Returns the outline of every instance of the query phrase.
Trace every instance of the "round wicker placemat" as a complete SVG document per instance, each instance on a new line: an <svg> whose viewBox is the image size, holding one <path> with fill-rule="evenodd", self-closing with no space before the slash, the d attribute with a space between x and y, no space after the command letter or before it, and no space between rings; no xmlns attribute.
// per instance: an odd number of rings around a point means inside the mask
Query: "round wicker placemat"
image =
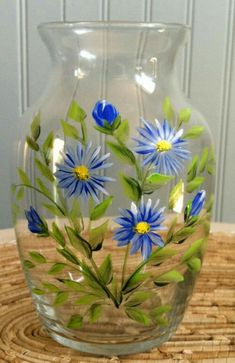
<svg viewBox="0 0 235 363"><path fill-rule="evenodd" d="M0 362L27 363L51 362L70 363L85 363L124 362L128 363L159 362L218 362L235 363L235 236L231 235L216 234L211 236L202 272L192 299L182 324L172 339L159 348L149 352L118 358L117 357L105 358L87 355L59 345L50 338L38 319L30 299L21 268L15 243L0 244L0 341Z"/></svg>

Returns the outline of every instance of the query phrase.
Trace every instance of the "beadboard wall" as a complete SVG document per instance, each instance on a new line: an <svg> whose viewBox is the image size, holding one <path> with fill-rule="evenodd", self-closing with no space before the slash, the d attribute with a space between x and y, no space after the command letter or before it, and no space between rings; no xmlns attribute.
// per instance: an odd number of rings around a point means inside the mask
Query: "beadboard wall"
<svg viewBox="0 0 235 363"><path fill-rule="evenodd" d="M123 20L157 22L175 22L188 24L192 27L191 40L178 60L181 71L181 79L182 89L191 99L193 104L205 115L212 130L215 139L217 152L217 175L215 221L235 222L235 107L235 79L234 24L235 0L39 0L0 0L0 136L0 228L6 228L11 226L10 205L11 146L15 138L20 115L38 98L46 83L50 65L49 55L37 32L37 25L42 22L62 20Z"/></svg>

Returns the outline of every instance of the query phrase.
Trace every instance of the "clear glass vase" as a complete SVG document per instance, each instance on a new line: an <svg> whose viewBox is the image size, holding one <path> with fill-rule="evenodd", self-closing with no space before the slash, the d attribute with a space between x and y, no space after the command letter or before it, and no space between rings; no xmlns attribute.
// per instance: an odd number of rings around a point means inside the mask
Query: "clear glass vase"
<svg viewBox="0 0 235 363"><path fill-rule="evenodd" d="M51 336L60 343L92 354L119 355L148 350L165 342L173 334L181 320L192 293L201 265L209 231L211 209L213 202L215 159L212 139L205 120L183 95L177 83L175 61L179 49L184 43L189 30L186 26L174 24L112 23L95 22L91 23L47 23L39 26L39 31L51 54L52 70L45 93L33 107L26 112L20 122L20 134L15 153L15 171L12 206L19 251L26 278L39 316Z"/></svg>

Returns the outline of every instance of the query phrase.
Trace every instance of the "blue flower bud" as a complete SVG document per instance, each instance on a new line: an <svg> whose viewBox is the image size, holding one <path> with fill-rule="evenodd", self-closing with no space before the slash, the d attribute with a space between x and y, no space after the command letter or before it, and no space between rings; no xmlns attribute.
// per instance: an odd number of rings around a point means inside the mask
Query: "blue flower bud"
<svg viewBox="0 0 235 363"><path fill-rule="evenodd" d="M33 233L35 233L41 235L48 236L48 228L46 224L42 220L34 208L31 206L29 211L25 211L25 215L28 221L28 229Z"/></svg>
<svg viewBox="0 0 235 363"><path fill-rule="evenodd" d="M95 121L99 127L104 127L104 122L107 121L109 125L112 125L119 114L117 110L112 104L107 102L106 100L101 100L103 101L98 101L94 107L92 114L93 117Z"/></svg>
<svg viewBox="0 0 235 363"><path fill-rule="evenodd" d="M203 190L202 190L197 193L192 202L192 208L191 206L190 216L193 217L199 215L203 207L205 202L206 192Z"/></svg>

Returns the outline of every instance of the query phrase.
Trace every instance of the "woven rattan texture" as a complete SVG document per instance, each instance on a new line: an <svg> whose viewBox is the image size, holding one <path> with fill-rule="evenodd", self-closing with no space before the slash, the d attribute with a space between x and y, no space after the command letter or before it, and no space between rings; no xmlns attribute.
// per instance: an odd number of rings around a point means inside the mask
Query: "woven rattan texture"
<svg viewBox="0 0 235 363"><path fill-rule="evenodd" d="M215 234L211 235L201 275L199 279L192 299L183 321L177 332L171 340L159 348L149 352L118 358L106 358L90 356L59 345L50 338L38 319L27 290L19 261L16 245L12 243L0 244L0 362L26 363L30 362L35 363L43 362L80 363L123 362L127 363L160 362L166 363L171 362L206 362L235 363L235 235Z"/></svg>

